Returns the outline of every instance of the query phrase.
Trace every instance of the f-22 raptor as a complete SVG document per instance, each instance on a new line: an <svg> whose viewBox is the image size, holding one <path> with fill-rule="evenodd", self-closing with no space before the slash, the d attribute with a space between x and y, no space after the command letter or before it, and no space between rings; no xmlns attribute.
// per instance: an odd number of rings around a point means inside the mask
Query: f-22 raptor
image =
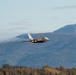
<svg viewBox="0 0 76 75"><path fill-rule="evenodd" d="M34 39L29 33L28 36L30 40L30 42L35 43L43 43L48 41L50 40L46 37L42 37L42 34L39 34L41 35L37 38L39 39Z"/></svg>

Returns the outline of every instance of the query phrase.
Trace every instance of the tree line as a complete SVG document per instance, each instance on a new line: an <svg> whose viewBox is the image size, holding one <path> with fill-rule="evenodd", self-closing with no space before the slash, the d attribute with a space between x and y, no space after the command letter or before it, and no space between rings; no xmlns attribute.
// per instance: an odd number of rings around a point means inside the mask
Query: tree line
<svg viewBox="0 0 76 75"><path fill-rule="evenodd" d="M0 69L0 75L76 75L76 68L65 68L62 66L61 66L58 68L53 68L49 66L44 66L41 68L30 68L23 66L14 66L7 64L6 64L2 65L2 67Z"/></svg>

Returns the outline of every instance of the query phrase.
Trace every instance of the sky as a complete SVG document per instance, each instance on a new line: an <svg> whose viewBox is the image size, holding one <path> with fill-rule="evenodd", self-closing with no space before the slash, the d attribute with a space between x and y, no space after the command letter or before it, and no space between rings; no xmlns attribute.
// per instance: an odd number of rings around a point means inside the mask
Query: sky
<svg viewBox="0 0 76 75"><path fill-rule="evenodd" d="M22 34L29 33L39 33L52 32L66 25L71 24L75 24L76 22L76 0L0 0L0 40L2 40L14 37Z"/></svg>

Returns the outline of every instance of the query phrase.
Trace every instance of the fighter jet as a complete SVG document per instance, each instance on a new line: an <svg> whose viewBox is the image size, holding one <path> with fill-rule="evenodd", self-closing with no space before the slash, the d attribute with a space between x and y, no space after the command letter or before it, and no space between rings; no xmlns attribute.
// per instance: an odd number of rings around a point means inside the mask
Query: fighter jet
<svg viewBox="0 0 76 75"><path fill-rule="evenodd" d="M37 38L39 39L34 39L29 33L28 36L30 40L30 42L35 43L41 43L49 41L50 40L46 37L42 37L42 34L39 34L41 35Z"/></svg>

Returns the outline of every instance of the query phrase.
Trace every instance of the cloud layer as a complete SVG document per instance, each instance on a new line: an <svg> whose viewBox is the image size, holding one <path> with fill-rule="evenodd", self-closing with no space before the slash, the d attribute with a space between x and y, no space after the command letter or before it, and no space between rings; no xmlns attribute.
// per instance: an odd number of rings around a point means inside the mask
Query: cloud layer
<svg viewBox="0 0 76 75"><path fill-rule="evenodd" d="M70 5L72 6L68 6L58 7L52 9L76 9L76 5Z"/></svg>

